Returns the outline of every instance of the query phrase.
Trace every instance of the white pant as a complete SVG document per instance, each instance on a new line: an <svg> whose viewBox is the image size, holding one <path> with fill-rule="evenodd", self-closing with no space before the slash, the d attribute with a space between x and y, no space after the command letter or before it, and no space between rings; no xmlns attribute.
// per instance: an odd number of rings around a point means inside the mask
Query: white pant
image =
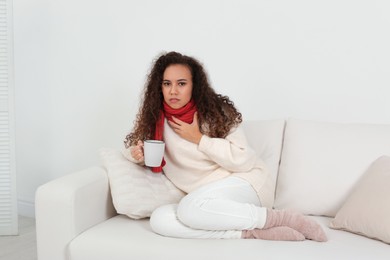
<svg viewBox="0 0 390 260"><path fill-rule="evenodd" d="M184 238L240 238L243 230L247 230L264 227L266 217L266 209L261 207L259 199L256 192L248 182L243 179L236 177L228 177L226 178L206 185L192 192L183 198L179 204L172 204L163 206L156 209L152 214L150 221L153 231L164 236Z"/></svg>

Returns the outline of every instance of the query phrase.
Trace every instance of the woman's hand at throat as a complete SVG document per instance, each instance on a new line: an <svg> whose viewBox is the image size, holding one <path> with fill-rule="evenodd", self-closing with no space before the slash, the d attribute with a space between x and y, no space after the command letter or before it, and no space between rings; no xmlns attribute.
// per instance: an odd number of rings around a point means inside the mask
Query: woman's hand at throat
<svg viewBox="0 0 390 260"><path fill-rule="evenodd" d="M195 144L199 144L200 141L202 137L202 133L200 132L197 115L196 111L193 118L193 122L191 124L185 123L187 122L182 121L175 117L172 117L173 122L168 120L168 123L173 130L175 132L181 137L186 140Z"/></svg>

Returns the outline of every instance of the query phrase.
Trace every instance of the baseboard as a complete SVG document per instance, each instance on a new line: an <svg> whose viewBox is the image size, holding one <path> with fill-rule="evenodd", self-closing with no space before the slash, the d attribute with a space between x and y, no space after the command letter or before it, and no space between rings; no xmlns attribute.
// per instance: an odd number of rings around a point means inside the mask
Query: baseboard
<svg viewBox="0 0 390 260"><path fill-rule="evenodd" d="M35 218L35 204L32 202L22 200L18 200L18 215L26 217Z"/></svg>

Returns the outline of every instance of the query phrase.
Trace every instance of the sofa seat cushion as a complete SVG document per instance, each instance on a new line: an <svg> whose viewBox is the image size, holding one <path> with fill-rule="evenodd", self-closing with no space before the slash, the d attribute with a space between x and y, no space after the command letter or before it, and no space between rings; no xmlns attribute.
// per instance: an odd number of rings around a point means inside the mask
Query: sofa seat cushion
<svg viewBox="0 0 390 260"><path fill-rule="evenodd" d="M188 260L213 259L235 260L240 259L256 260L261 259L290 259L294 258L307 259L390 259L390 251L388 245L379 241L370 239L344 231L328 229L330 218L322 217L314 217L324 228L329 238L329 242L321 243L307 240L302 242L269 241L261 240L246 240L236 239L228 240L206 239L180 239L164 237L154 233L150 228L148 219L134 220L122 215L119 215L95 226L76 237L69 245L69 260L83 260L87 259L102 260L112 259L119 260L135 259L139 260L166 259L174 260L184 259Z"/></svg>

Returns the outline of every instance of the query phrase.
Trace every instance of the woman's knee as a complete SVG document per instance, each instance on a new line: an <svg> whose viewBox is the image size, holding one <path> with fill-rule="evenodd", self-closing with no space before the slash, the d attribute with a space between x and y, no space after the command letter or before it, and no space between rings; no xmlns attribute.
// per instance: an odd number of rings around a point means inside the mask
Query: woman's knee
<svg viewBox="0 0 390 260"><path fill-rule="evenodd" d="M169 236L172 234L170 234L172 230L169 223L173 223L177 219L176 214L177 204L169 204L160 207L154 210L150 218L150 225L153 231L158 234L165 236Z"/></svg>
<svg viewBox="0 0 390 260"><path fill-rule="evenodd" d="M192 228L200 228L198 224L200 223L198 223L201 219L201 208L203 203L205 203L205 200L201 198L192 198L192 197L187 195L187 196L183 198L180 202L177 207L177 216L180 221L184 224Z"/></svg>

